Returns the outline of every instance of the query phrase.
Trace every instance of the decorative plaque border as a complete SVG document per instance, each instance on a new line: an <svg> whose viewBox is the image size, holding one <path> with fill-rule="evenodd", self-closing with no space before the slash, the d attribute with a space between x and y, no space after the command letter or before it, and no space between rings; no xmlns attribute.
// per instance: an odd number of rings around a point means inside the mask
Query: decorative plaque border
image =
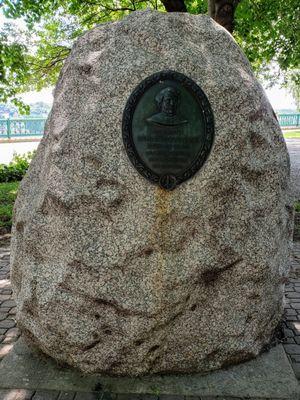
<svg viewBox="0 0 300 400"><path fill-rule="evenodd" d="M123 114L122 127L122 135L125 148L128 156L132 164L140 174L151 182L167 190L173 190L175 187L189 179L203 166L209 154L213 144L214 138L214 119L212 110L209 102L204 92L193 80L181 73L171 70L163 70L152 75L143 80L134 90L127 101ZM204 129L205 135L204 144L194 160L188 168L179 175L158 175L149 168L140 157L137 151L133 140L132 129L132 121L134 112L138 103L143 95L150 87L159 82L166 80L172 80L177 82L184 86L194 97L203 113L204 121Z"/></svg>

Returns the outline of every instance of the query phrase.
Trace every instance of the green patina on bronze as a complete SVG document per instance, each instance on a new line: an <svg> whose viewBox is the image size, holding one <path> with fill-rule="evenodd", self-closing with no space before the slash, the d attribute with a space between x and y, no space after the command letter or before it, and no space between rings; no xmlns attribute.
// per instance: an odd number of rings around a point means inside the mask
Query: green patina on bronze
<svg viewBox="0 0 300 400"><path fill-rule="evenodd" d="M213 141L214 133L213 114L206 95L196 83L186 76L174 71L161 71L142 81L132 93L126 105L123 117L123 139L127 153L133 165L143 176L152 182L158 184L165 189L171 190L194 175L202 166L210 151Z"/></svg>

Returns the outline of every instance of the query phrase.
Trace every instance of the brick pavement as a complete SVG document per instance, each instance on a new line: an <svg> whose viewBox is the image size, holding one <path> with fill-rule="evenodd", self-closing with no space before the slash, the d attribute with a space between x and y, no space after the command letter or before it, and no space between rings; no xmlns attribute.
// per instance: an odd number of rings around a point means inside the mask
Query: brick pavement
<svg viewBox="0 0 300 400"><path fill-rule="evenodd" d="M291 271L288 283L286 284L284 314L284 346L292 365L298 379L300 379L300 242L294 242L294 246L291 264ZM154 395L128 395L122 394L116 395L108 393L88 393L70 392L52 391L32 390L12 389L10 390L0 390L0 400L215 400L210 397L173 396L162 395L158 396ZM0 247L0 360L9 352L20 335L14 319L15 315L15 305L12 295L12 291L10 282L9 261L10 254L9 249L9 242L5 245ZM226 400L240 400L236 398L226 398Z"/></svg>
<svg viewBox="0 0 300 400"><path fill-rule="evenodd" d="M296 376L300 380L300 242L294 242L293 251L291 262L291 268L289 280L285 288L284 320L284 346L291 362Z"/></svg>

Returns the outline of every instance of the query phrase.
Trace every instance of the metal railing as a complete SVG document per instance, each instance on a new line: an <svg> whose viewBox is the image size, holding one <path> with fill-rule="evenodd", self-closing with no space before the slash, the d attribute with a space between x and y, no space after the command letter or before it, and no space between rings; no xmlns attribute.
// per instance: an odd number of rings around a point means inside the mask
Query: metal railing
<svg viewBox="0 0 300 400"><path fill-rule="evenodd" d="M300 113L295 113L291 114L278 114L277 116L279 123L281 127L299 127L300 125Z"/></svg>
<svg viewBox="0 0 300 400"><path fill-rule="evenodd" d="M15 137L22 137L43 136L46 118L15 118L11 119L10 118L6 119L0 119L0 139L9 139ZM278 114L277 116L279 123L281 127L300 127L300 113L294 113L292 114Z"/></svg>
<svg viewBox="0 0 300 400"><path fill-rule="evenodd" d="M11 119L9 118L7 119L0 119L0 139L3 138L24 137L39 136L43 136L46 119L44 118L15 118Z"/></svg>

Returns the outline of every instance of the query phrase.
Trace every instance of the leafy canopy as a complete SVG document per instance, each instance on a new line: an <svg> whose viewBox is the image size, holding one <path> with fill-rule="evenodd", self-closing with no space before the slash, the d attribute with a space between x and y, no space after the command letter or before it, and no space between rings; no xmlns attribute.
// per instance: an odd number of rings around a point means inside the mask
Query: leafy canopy
<svg viewBox="0 0 300 400"><path fill-rule="evenodd" d="M13 103L20 107L22 103L18 100L18 93L30 90L37 90L55 84L60 70L71 49L74 40L86 30L90 29L96 24L119 19L133 11L148 8L164 11L166 1L154 0L4 0L0 1L0 6L5 16L12 19L22 18L26 24L26 30L15 27L11 24L5 24L0 31L0 102L5 102L11 99ZM294 94L299 92L300 40L300 0L241 0L235 12L235 29L233 34L249 59L254 69L258 72L263 72L265 77L273 82L279 78L269 67L270 63L276 64L283 75L283 83L289 87ZM195 14L206 13L208 5L206 0L185 0L184 4L188 12Z"/></svg>

